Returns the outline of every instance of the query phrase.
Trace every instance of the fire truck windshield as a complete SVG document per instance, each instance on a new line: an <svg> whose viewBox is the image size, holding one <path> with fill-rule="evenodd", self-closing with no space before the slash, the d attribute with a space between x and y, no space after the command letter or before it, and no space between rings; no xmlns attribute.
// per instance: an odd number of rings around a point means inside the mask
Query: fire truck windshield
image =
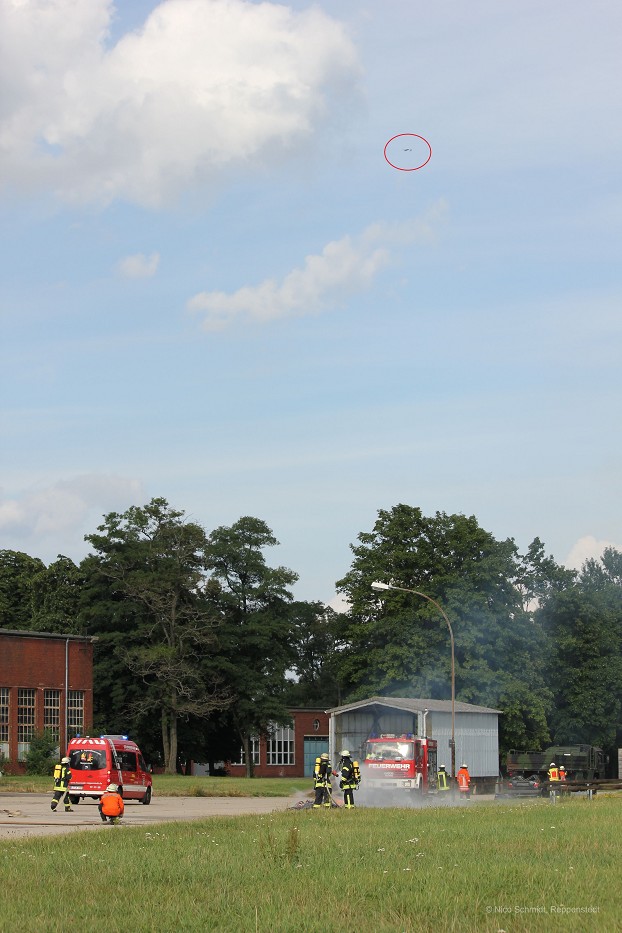
<svg viewBox="0 0 622 933"><path fill-rule="evenodd" d="M383 740L379 742L368 741L366 747L366 760L379 760L384 761L391 760L414 759L414 744L412 741L396 740Z"/></svg>

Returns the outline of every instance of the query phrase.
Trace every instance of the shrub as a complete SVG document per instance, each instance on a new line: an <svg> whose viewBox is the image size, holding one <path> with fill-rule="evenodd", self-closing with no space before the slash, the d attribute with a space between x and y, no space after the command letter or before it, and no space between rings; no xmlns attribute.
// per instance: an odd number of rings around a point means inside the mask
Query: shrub
<svg viewBox="0 0 622 933"><path fill-rule="evenodd" d="M58 739L50 732L45 730L31 738L29 749L25 759L26 771L27 774L45 775L52 775L54 767L58 759Z"/></svg>

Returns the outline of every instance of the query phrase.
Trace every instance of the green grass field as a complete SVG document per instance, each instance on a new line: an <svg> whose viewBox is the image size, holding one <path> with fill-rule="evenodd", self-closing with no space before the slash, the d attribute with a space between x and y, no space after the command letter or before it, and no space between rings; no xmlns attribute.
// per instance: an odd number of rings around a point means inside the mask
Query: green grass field
<svg viewBox="0 0 622 933"><path fill-rule="evenodd" d="M577 799L552 804L547 800L524 803L471 802L455 808L322 810L287 811L260 817L216 818L198 822L165 824L145 828L117 826L70 835L0 842L1 929L26 933L102 929L110 933L186 930L276 933L402 933L453 931L459 933L541 931L622 931L620 886L622 798L599 796L592 801Z"/></svg>
<svg viewBox="0 0 622 933"><path fill-rule="evenodd" d="M252 779L227 777L186 777L182 775L154 775L153 780L154 794L162 796L271 797L288 796L299 790L312 790L312 778L256 778ZM39 776L14 776L4 775L0 780L0 793L44 793L52 790L53 781L51 777Z"/></svg>

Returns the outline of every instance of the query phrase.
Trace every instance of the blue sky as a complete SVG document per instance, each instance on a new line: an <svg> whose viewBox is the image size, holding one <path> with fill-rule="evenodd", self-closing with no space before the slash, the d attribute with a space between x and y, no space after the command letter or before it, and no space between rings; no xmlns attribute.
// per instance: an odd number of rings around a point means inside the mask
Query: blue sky
<svg viewBox="0 0 622 933"><path fill-rule="evenodd" d="M60 552L78 561L103 514L162 496L208 530L250 514L266 520L281 543L267 558L298 572L297 598L330 601L351 560L349 545L372 527L378 511L402 502L434 511L471 513L498 538L514 537L522 549L537 535L556 559L574 567L609 544L622 547L620 238L622 213L621 8L615 1L440 4L368 0L285 4L216 0L0 0L0 143L2 467L0 481L0 545L51 560ZM383 159L386 141L401 133L422 135L432 146L431 160L420 171L397 171Z"/></svg>

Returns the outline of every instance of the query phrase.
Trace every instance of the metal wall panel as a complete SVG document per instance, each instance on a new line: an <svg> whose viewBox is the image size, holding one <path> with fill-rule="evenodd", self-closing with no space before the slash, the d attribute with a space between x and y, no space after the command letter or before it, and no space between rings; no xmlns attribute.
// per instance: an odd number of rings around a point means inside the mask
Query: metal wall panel
<svg viewBox="0 0 622 933"><path fill-rule="evenodd" d="M342 748L347 748L357 758L363 757L365 743L372 733L391 733L399 735L411 732L417 734L417 715L412 713L392 710L387 708L376 717L369 710L353 711L331 716L334 721L334 746L331 750L333 757L337 758ZM374 722L381 728L374 730Z"/></svg>
<svg viewBox="0 0 622 933"><path fill-rule="evenodd" d="M499 772L498 713L455 712L456 771L464 760L473 778L482 777L497 777ZM348 748L355 757L363 757L364 746L374 727L375 715L368 708L331 715L331 753L335 759L343 748ZM428 737L434 738L438 744L438 764L444 764L449 773L451 762L451 712L428 712L426 724ZM378 712L379 732L401 734L411 732L421 734L423 715L386 708Z"/></svg>
<svg viewBox="0 0 622 933"><path fill-rule="evenodd" d="M482 713L456 712L455 717L456 763L457 769L464 761L468 766L472 777L497 777L499 772L498 717L497 713ZM428 725L432 719L432 734L438 744L438 761L449 769L451 760L450 740L451 736L451 713L434 712L428 714Z"/></svg>

